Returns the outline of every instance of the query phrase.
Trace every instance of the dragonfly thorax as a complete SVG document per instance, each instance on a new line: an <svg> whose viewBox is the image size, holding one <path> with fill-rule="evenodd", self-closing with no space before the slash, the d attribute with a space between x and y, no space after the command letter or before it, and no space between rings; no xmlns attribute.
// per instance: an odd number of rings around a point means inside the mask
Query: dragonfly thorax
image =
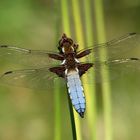
<svg viewBox="0 0 140 140"><path fill-rule="evenodd" d="M62 48L62 52L65 54L69 54L74 53L74 49L73 46L63 46Z"/></svg>

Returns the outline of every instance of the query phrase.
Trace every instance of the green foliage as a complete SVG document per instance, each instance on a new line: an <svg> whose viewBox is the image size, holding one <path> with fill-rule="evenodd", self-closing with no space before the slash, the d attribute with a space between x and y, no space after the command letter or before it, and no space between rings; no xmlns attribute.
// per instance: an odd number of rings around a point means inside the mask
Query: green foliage
<svg viewBox="0 0 140 140"><path fill-rule="evenodd" d="M77 113L71 110L71 115L69 115L70 109L72 108L68 102L66 88L60 88L59 84L54 86L54 90L50 91L32 90L18 87L4 86L0 85L0 139L3 140L13 139L26 140L24 139L33 140L40 140L53 139L58 140L65 139L69 140L73 139L84 140L88 139L92 140L96 140L100 139L105 140L128 140L137 139L140 137L139 132L140 127L139 122L140 113L139 108L140 107L139 100L139 73L134 73L124 78L119 78L107 84L100 83L96 85L94 81L97 73L93 73L88 77L84 76L83 81L87 104L85 118L81 119ZM69 0L53 0L5 0L0 2L0 44L6 44L32 49L57 50L56 46L60 37L64 33L73 38L75 42L79 44L80 49L93 45L95 42L101 43L109 40L129 32L140 32L140 22L139 13L140 7L138 2L116 0L109 0L105 1L101 0ZM15 61L12 66L9 62L5 63L0 56L1 73L8 70L15 69L17 64ZM109 80L109 74L105 75L106 71L102 70L101 73L104 78ZM106 52L99 52L101 59L106 56ZM92 84L88 84L89 80L93 81Z"/></svg>

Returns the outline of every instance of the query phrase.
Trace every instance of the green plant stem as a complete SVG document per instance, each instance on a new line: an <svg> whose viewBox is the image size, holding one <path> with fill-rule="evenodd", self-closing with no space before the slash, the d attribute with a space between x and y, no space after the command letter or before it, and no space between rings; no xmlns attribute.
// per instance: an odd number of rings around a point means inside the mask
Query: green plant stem
<svg viewBox="0 0 140 140"><path fill-rule="evenodd" d="M108 69L102 68L101 69L102 83L103 102L104 110L104 114L105 130L105 140L112 140L112 126L111 121L112 123L111 114L111 95L109 79L109 74L107 70ZM95 7L93 8L95 8L96 24L97 30L97 34L98 40L99 42L103 42L107 41L105 39L105 29L104 24L103 7L103 1L101 0L96 0L94 1ZM99 52L100 54L100 59L101 61L106 58L107 54L106 55L106 50L104 50ZM108 80L108 82L104 82L104 79Z"/></svg>
<svg viewBox="0 0 140 140"><path fill-rule="evenodd" d="M92 86L87 86L87 84L85 84L85 89L87 104L87 119L89 127L90 134L91 138L89 139L94 140L96 140L96 113L97 115L96 106L96 92L95 87L96 89L95 84L96 86L95 81L95 72L93 71L92 75L91 75L88 77L86 77L85 82L86 80L88 84L89 79L93 83ZM93 37L94 39L93 30L93 26L94 26L92 22L91 12L92 10L90 6L91 5L91 1L89 0L85 0L84 3L84 7L86 28L85 34L87 42L89 46L94 44L94 42Z"/></svg>
<svg viewBox="0 0 140 140"><path fill-rule="evenodd" d="M70 116L72 128L73 140L77 140L76 129L74 116L73 107L71 103L71 101L69 97L69 94L68 96L68 101L70 113Z"/></svg>

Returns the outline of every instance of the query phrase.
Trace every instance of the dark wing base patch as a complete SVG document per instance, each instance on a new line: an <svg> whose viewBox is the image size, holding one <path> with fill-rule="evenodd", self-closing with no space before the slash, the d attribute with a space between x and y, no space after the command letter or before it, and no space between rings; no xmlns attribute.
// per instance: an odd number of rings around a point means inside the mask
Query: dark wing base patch
<svg viewBox="0 0 140 140"><path fill-rule="evenodd" d="M93 66L93 63L87 63L83 64L79 64L78 66L79 74L81 76L85 73L86 73L87 70Z"/></svg>
<svg viewBox="0 0 140 140"><path fill-rule="evenodd" d="M50 71L56 74L60 77L65 78L65 67L63 66L57 66L59 67L55 67L49 68Z"/></svg>

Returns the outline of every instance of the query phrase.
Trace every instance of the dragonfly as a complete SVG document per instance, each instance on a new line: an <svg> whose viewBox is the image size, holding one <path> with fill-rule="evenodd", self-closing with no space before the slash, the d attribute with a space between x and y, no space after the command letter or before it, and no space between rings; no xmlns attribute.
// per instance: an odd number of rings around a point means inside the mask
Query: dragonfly
<svg viewBox="0 0 140 140"><path fill-rule="evenodd" d="M9 63L14 59L17 64L19 62L27 67L26 69L8 71L4 73L0 76L0 81L10 84L15 85L21 85L26 87L33 88L39 87L45 89L52 87L51 85L54 84L55 79L60 79L66 83L68 89L68 93L72 104L75 109L83 119L85 113L86 107L86 101L84 91L84 89L82 85L81 78L83 75L88 73L89 69L93 69L97 75L100 68L105 68L102 66L107 66L108 69L112 71L118 71L118 69L125 72L128 70L138 70L140 73L140 58L134 55L131 56L131 51L132 51L140 47L140 41L139 43L140 38L139 34L135 33L129 33L116 39L114 39L105 43L95 45L91 47L80 50L78 50L79 46L70 38L65 34L63 34L58 43L58 52L49 51L43 50L34 50L22 48L17 47L8 45L0 45L0 61L3 58L8 59ZM108 55L102 61L99 55L94 55L98 52L105 50L103 49L107 50ZM81 61L82 59L87 57L91 58L87 61ZM98 78L94 80L100 81L100 78L96 77ZM129 52L130 56L124 55Z"/></svg>

